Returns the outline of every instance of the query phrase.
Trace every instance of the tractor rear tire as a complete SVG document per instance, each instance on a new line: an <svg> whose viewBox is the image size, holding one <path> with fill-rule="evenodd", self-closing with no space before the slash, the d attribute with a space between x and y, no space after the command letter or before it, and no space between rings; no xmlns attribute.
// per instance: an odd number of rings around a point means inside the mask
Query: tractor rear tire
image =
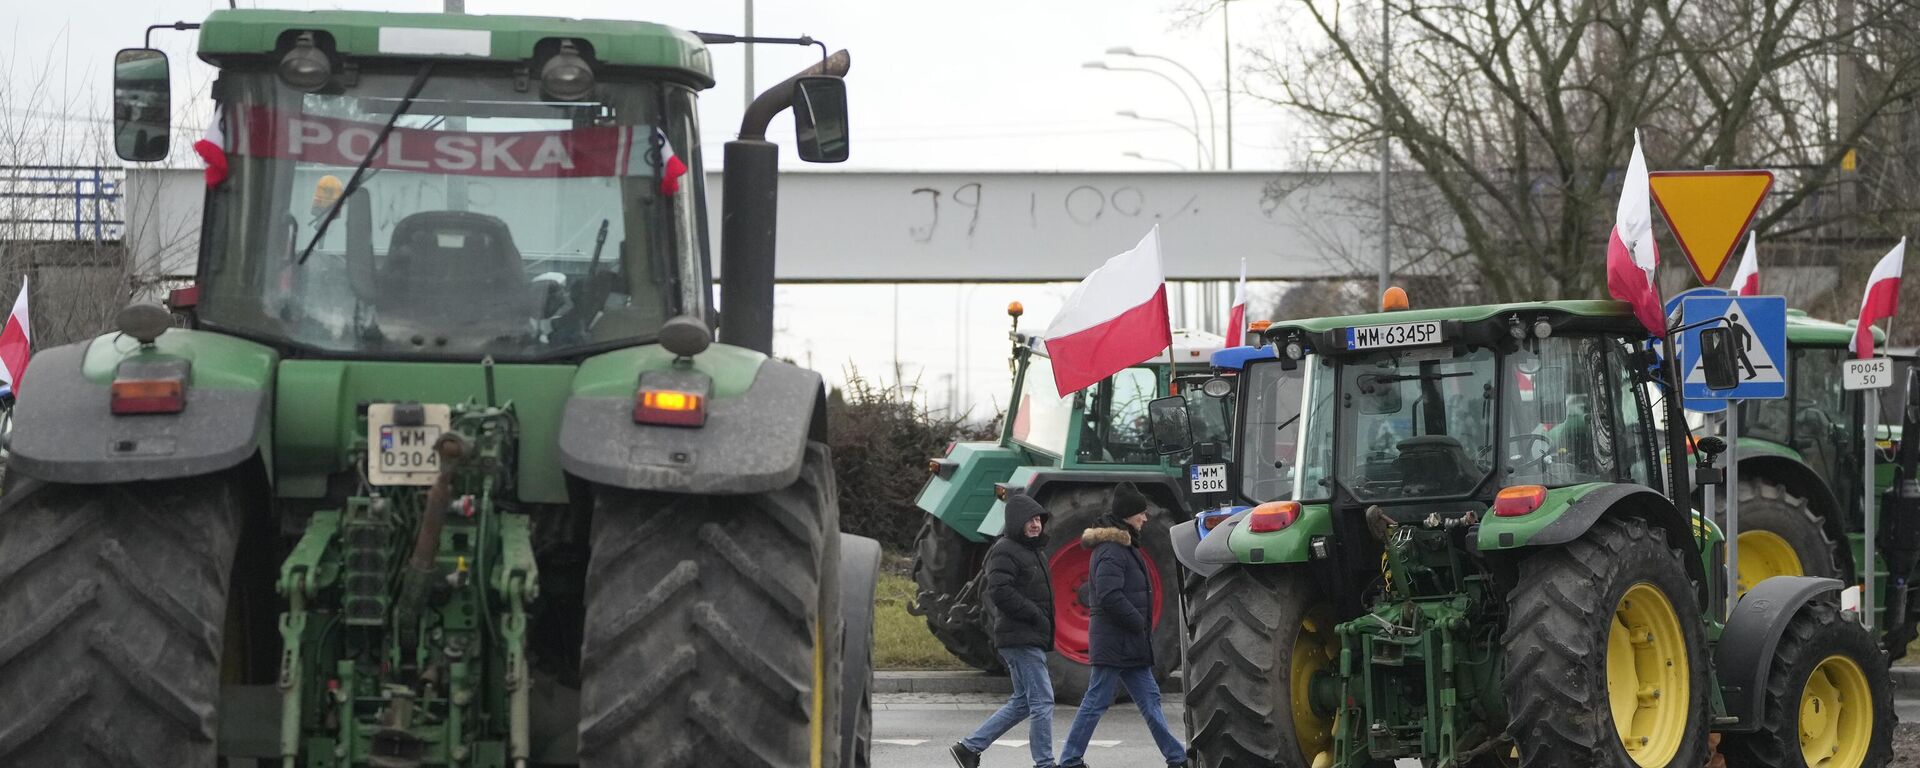
<svg viewBox="0 0 1920 768"><path fill-rule="evenodd" d="M1112 485L1073 486L1061 492L1049 493L1041 502L1051 516L1046 528L1048 543L1044 554L1053 580L1055 647L1048 655L1048 667L1056 701L1078 705L1090 684L1091 668L1088 664L1085 631L1066 627L1085 627L1090 621L1090 609L1081 600L1082 587L1090 576L1085 569L1091 553L1080 544L1081 534L1110 510ZM1153 506L1143 532L1142 552L1158 572L1157 597L1160 604L1158 620L1153 624L1152 639L1155 678L1164 686L1180 663L1179 593L1181 569L1173 552L1168 511ZM1061 567L1068 563L1078 563L1077 567Z"/></svg>
<svg viewBox="0 0 1920 768"><path fill-rule="evenodd" d="M216 761L216 716L230 572L245 513L262 511L235 475L91 486L54 484L16 475L0 505L0 713L0 765L29 767L95 764L154 766L210 766Z"/></svg>
<svg viewBox="0 0 1920 768"><path fill-rule="evenodd" d="M1620 768L1704 765L1708 754L1709 657L1696 596L1681 555L1667 543L1663 530L1638 519L1606 516L1572 543L1534 553L1521 563L1517 585L1509 597L1508 626L1502 641L1506 667L1504 686L1511 719L1510 736L1519 747L1522 768ZM1633 755L1622 743L1633 739L1643 754ZM1653 689L1651 697L1634 697L1634 690ZM1686 696L1674 697L1673 687L1684 685Z"/></svg>
<svg viewBox="0 0 1920 768"><path fill-rule="evenodd" d="M818 443L808 445L802 470L794 485L764 493L734 496L693 496L596 487L587 583L579 736L581 764L586 768L636 766L750 766L764 768L840 764L841 632L838 555L840 545L837 499L828 448Z"/></svg>
<svg viewBox="0 0 1920 768"><path fill-rule="evenodd" d="M1755 734L1728 734L1720 747L1730 765L1778 768L1856 768L1885 766L1892 757L1891 737L1895 726L1891 679L1885 661L1866 629L1842 616L1834 603L1818 600L1800 609L1779 641L1767 681L1761 727ZM1816 761L1809 763L1805 752L1814 750Z"/></svg>
<svg viewBox="0 0 1920 768"><path fill-rule="evenodd" d="M871 736L875 591L882 552L879 543L873 539L842 533L840 556L841 615L843 623L841 654L841 716L838 733L841 740L841 765L847 768L869 768L871 764Z"/></svg>
<svg viewBox="0 0 1920 768"><path fill-rule="evenodd" d="M981 574L981 564L988 545L970 541L936 517L928 514L915 541L912 576L916 586L916 596L911 608L913 613L924 616L931 634L954 656L968 666L988 672L1000 672L1004 668L992 641L986 609L978 588L968 588Z"/></svg>
<svg viewBox="0 0 1920 768"><path fill-rule="evenodd" d="M1189 604L1194 632L1183 676L1186 715L1193 764L1205 768L1235 768L1243 766L1274 766L1278 768L1310 768L1317 754L1333 750L1332 718L1295 710L1296 693L1305 691L1314 670L1337 665L1338 645L1330 615L1311 607L1308 600L1316 592L1304 573L1292 568L1229 566L1203 582L1198 600ZM1295 680L1295 669L1305 671L1307 679Z"/></svg>
<svg viewBox="0 0 1920 768"><path fill-rule="evenodd" d="M1740 576L1742 591L1766 577L1799 575L1844 579L1836 562L1836 546L1806 497L1796 495L1782 485L1761 477L1742 477L1739 483L1740 503ZM1781 557L1781 552L1790 548L1792 558Z"/></svg>

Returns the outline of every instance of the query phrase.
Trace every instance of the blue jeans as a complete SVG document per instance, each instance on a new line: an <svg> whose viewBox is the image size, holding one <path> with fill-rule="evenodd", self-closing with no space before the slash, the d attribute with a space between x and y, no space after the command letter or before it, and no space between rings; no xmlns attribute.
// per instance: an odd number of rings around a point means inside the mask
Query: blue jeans
<svg viewBox="0 0 1920 768"><path fill-rule="evenodd" d="M1091 667L1090 685L1075 716L1060 756L1061 766L1080 765L1097 724L1113 700L1116 682L1124 684L1140 711L1160 751L1168 764L1186 760L1186 749L1170 730L1161 708L1161 697L1151 667L1121 668L1095 665Z"/></svg>
<svg viewBox="0 0 1920 768"><path fill-rule="evenodd" d="M1034 645L997 649L1010 674L1014 690L1008 702L982 723L976 731L961 742L964 747L976 753L981 753L997 739L1024 719L1029 721L1029 749L1036 768L1052 768L1054 764L1051 741L1051 731L1054 696L1044 650Z"/></svg>

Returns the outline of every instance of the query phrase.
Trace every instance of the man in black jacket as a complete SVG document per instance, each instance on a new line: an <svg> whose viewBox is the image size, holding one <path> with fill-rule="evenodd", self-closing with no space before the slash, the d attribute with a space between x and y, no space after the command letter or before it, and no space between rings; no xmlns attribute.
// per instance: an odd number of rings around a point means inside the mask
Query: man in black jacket
<svg viewBox="0 0 1920 768"><path fill-rule="evenodd" d="M978 768L980 754L1000 736L1025 719L1030 721L1030 753L1036 768L1054 768L1051 740L1053 693L1045 655L1053 646L1054 631L1051 583L1043 551L1046 541L1044 528L1050 514L1033 498L1018 494L1008 497L1005 509L1005 528L1002 537L991 546L985 558L988 603L992 610L994 643L1012 678L1013 692L1008 702L987 719L973 734L950 747L950 752L961 768Z"/></svg>
<svg viewBox="0 0 1920 768"><path fill-rule="evenodd" d="M1095 728L1114 697L1116 683L1124 684L1140 711L1163 757L1169 766L1186 766L1186 749L1173 734L1160 707L1160 692L1155 681L1152 637L1153 589L1140 539L1148 517L1148 501L1132 485L1123 483L1115 488L1109 514L1082 532L1081 545L1092 549L1089 584L1091 613L1090 652L1092 668L1088 687L1059 756L1062 768L1079 767Z"/></svg>

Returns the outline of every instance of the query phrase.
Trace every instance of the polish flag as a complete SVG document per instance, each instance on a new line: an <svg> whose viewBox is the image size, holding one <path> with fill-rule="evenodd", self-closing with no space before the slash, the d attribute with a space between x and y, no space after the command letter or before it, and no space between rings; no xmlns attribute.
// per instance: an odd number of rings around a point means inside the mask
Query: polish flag
<svg viewBox="0 0 1920 768"><path fill-rule="evenodd" d="M1119 371L1149 359L1170 348L1172 339L1157 224L1136 247L1109 260L1081 282L1042 335L1052 364L1057 391L1063 397L1087 387Z"/></svg>
<svg viewBox="0 0 1920 768"><path fill-rule="evenodd" d="M228 162L226 154L226 139L223 124L223 112L217 108L202 137L193 144L193 148L206 164L205 179L206 185L210 187L219 185L228 176Z"/></svg>
<svg viewBox="0 0 1920 768"><path fill-rule="evenodd" d="M1734 276L1731 286L1737 296L1754 296L1760 294L1760 279L1757 263L1757 251L1756 247L1757 233L1750 232L1749 240L1745 252Z"/></svg>
<svg viewBox="0 0 1920 768"><path fill-rule="evenodd" d="M1857 359L1867 359L1872 357L1874 352L1873 325L1882 320L1891 318L1896 312L1906 245L1904 236L1899 243L1875 265L1870 275L1863 296L1862 304L1853 339L1849 347L1855 354Z"/></svg>
<svg viewBox="0 0 1920 768"><path fill-rule="evenodd" d="M675 152L664 130L655 128L655 138L660 149L661 161L661 171L660 190L662 194L670 196L676 194L680 187L679 179L687 172L688 168Z"/></svg>
<svg viewBox="0 0 1920 768"><path fill-rule="evenodd" d="M21 289L3 328L0 328L0 386L4 386L18 396L20 382L31 356L28 280L23 278Z"/></svg>
<svg viewBox="0 0 1920 768"><path fill-rule="evenodd" d="M1635 315L1655 337L1664 335L1665 317L1654 274L1658 264L1658 254L1653 235L1650 211L1650 181L1636 131L1635 143L1625 178L1614 227L1609 238L1607 258L1607 281L1610 295L1632 305Z"/></svg>
<svg viewBox="0 0 1920 768"><path fill-rule="evenodd" d="M1246 293L1246 262L1243 256L1241 267L1240 278L1237 285L1232 306L1229 313L1228 324L1225 335L1226 341L1225 345L1229 347L1244 345Z"/></svg>

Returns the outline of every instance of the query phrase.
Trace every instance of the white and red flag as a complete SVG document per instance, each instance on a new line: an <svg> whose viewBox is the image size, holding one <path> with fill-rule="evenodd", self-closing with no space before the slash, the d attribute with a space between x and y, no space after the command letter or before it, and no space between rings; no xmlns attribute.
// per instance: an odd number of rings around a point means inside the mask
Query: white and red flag
<svg viewBox="0 0 1920 768"><path fill-rule="evenodd" d="M29 361L31 352L28 280L23 278L21 289L3 328L0 328L0 384L17 395L20 382Z"/></svg>
<svg viewBox="0 0 1920 768"><path fill-rule="evenodd" d="M1243 256L1239 280L1236 288L1228 319L1228 327L1225 334L1225 346L1231 347L1244 345L1246 297L1246 261Z"/></svg>
<svg viewBox="0 0 1920 768"><path fill-rule="evenodd" d="M1903 237L1898 244L1875 265L1867 282L1853 340L1849 346L1859 360L1870 358L1874 353L1873 325L1896 314L1907 239Z"/></svg>
<svg viewBox="0 0 1920 768"><path fill-rule="evenodd" d="M1057 391L1062 397L1087 387L1119 371L1160 354L1171 346L1172 339L1157 225L1134 248L1108 260L1080 283L1042 335L1052 364Z"/></svg>
<svg viewBox="0 0 1920 768"><path fill-rule="evenodd" d="M205 184L210 187L220 184L228 175L227 145L223 122L223 113L217 107L202 137L193 144L193 148L206 164L205 173Z"/></svg>
<svg viewBox="0 0 1920 768"><path fill-rule="evenodd" d="M1609 239L1607 258L1607 282L1610 295L1632 305L1635 315L1654 336L1663 336L1665 317L1654 276L1658 263L1658 254L1652 230L1649 175L1636 131L1635 143L1624 181L1615 224Z"/></svg>
<svg viewBox="0 0 1920 768"><path fill-rule="evenodd" d="M687 172L688 168L675 152L664 130L656 128L655 132L659 145L661 160L661 171L660 190L662 194L670 196L676 194L679 189L679 179Z"/></svg>
<svg viewBox="0 0 1920 768"><path fill-rule="evenodd" d="M1747 246L1733 279L1731 287L1734 293L1739 296L1760 296L1760 279L1757 262L1757 233L1750 232Z"/></svg>

